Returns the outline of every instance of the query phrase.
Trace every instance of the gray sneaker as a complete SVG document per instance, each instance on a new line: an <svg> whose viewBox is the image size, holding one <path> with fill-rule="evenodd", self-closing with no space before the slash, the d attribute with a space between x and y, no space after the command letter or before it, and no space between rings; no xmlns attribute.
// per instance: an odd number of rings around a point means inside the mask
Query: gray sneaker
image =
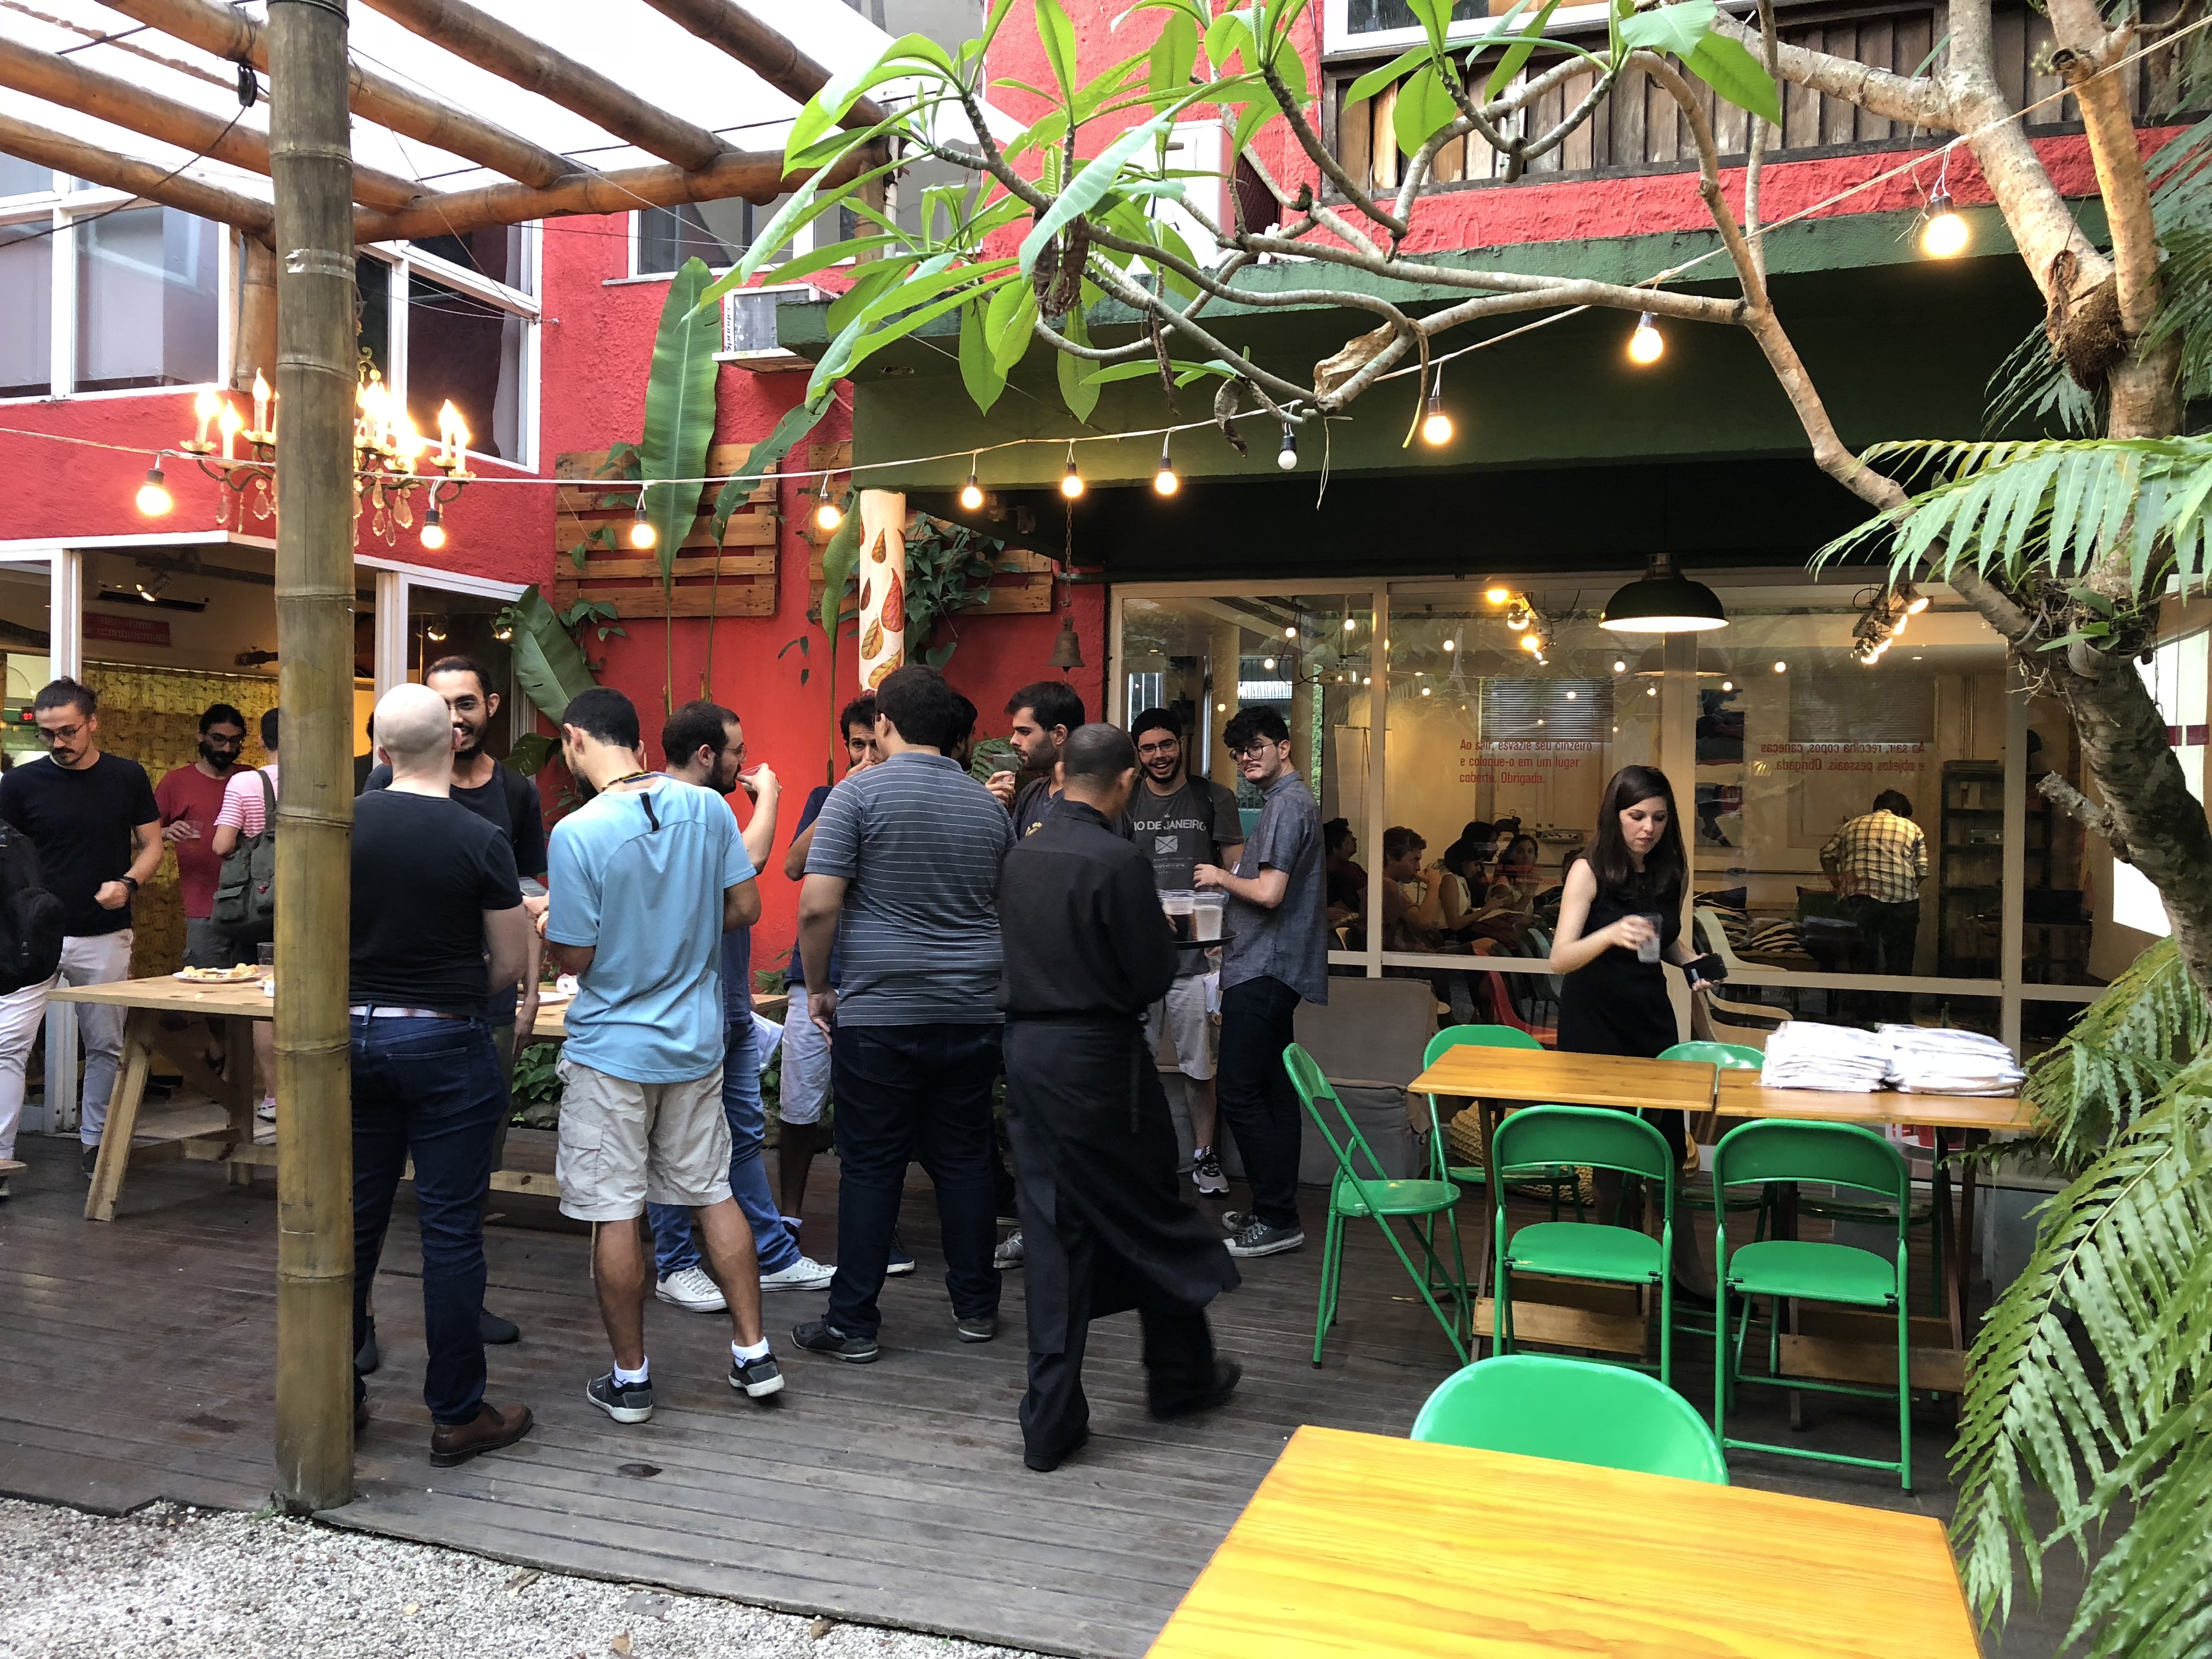
<svg viewBox="0 0 2212 1659"><path fill-rule="evenodd" d="M1275 1228L1256 1219L1253 1219L1233 1233L1225 1246L1231 1256L1243 1258L1266 1256L1301 1248L1305 1241L1303 1231L1296 1228Z"/></svg>
<svg viewBox="0 0 2212 1659"><path fill-rule="evenodd" d="M998 1322L995 1315L983 1315L961 1318L956 1321L956 1336L963 1343L981 1343L991 1341L996 1337Z"/></svg>
<svg viewBox="0 0 2212 1659"><path fill-rule="evenodd" d="M1023 1232L1018 1229L998 1245L994 1252L993 1267L1003 1270L1021 1267L1024 1258L1024 1244Z"/></svg>

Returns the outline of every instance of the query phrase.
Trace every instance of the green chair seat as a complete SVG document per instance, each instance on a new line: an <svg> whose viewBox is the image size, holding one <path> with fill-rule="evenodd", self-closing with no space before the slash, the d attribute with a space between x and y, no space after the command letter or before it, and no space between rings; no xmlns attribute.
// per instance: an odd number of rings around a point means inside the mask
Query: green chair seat
<svg viewBox="0 0 2212 1659"><path fill-rule="evenodd" d="M1449 1181L1401 1179L1364 1181L1356 1185L1339 1182L1332 1196L1337 1214L1346 1217L1425 1216L1456 1203L1462 1194Z"/></svg>
<svg viewBox="0 0 2212 1659"><path fill-rule="evenodd" d="M1729 1480L1720 1446L1693 1407L1672 1389L1634 1370L1554 1356L1507 1354L1470 1365L1440 1384L1425 1404L1410 1434L1412 1439L1724 1485Z"/></svg>
<svg viewBox="0 0 2212 1659"><path fill-rule="evenodd" d="M1866 1249L1826 1243L1791 1240L1767 1240L1741 1246L1729 1253L1728 1282L1730 1289L1743 1293L1883 1307L1893 1306L1897 1292L1896 1266Z"/></svg>
<svg viewBox="0 0 2212 1659"><path fill-rule="evenodd" d="M1558 1222L1529 1224L1511 1235L1504 1259L1511 1270L1619 1283L1657 1283L1663 1262L1658 1239L1632 1229L1588 1223Z"/></svg>

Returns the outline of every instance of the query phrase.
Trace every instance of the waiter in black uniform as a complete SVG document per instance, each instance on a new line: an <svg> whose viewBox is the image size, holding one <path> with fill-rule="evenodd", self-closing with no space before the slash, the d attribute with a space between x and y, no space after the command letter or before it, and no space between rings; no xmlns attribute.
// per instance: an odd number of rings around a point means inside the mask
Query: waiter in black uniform
<svg viewBox="0 0 2212 1659"><path fill-rule="evenodd" d="M1146 856L1109 827L1125 810L1138 773L1133 741L1112 725L1084 725L1065 744L1060 808L1006 854L998 900L1004 947L1007 1129L1015 1153L1028 1275L1029 1388L1019 1411L1028 1468L1049 1472L1090 1437L1080 1372L1090 1321L1135 1308L1140 1315L1150 1411L1158 1419L1182 1417L1219 1405L1235 1390L1242 1367L1216 1357L1204 1307L1239 1279L1216 1228L1181 1195L1176 1138L1152 1057L1143 1042L1142 1018L1176 977L1176 952Z"/></svg>

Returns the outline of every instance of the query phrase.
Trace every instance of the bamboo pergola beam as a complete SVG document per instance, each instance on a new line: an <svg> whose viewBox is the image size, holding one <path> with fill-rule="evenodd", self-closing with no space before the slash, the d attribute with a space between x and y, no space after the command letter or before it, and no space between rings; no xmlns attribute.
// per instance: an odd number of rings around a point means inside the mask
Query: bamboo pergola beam
<svg viewBox="0 0 2212 1659"><path fill-rule="evenodd" d="M497 125L354 64L349 70L349 99L352 112L365 119L531 185L544 187L577 171L574 162ZM228 62L245 62L266 73L269 59L264 27L242 12L210 0L113 0L110 8Z"/></svg>
<svg viewBox="0 0 2212 1659"><path fill-rule="evenodd" d="M274 216L271 204L179 173L170 178L166 168L0 114L0 151L106 187L124 191L151 202L231 226L264 240L270 234Z"/></svg>
<svg viewBox="0 0 2212 1659"><path fill-rule="evenodd" d="M532 92L591 121L614 136L689 171L703 168L729 150L715 134L655 106L589 67L556 52L528 34L461 0L367 0L370 5L417 35L527 91Z"/></svg>
<svg viewBox="0 0 2212 1659"><path fill-rule="evenodd" d="M646 0L653 7L702 40L714 46L795 101L803 105L826 84L830 72L800 52L793 41L742 9L732 0ZM888 112L871 98L857 100L841 124L848 128L872 127L885 119Z"/></svg>
<svg viewBox="0 0 2212 1659"><path fill-rule="evenodd" d="M264 133L59 56L35 50L0 36L0 85L235 167L266 175L271 171L268 142ZM412 207L426 192L416 182L356 163L353 169L353 198L382 212L399 212Z"/></svg>
<svg viewBox="0 0 2212 1659"><path fill-rule="evenodd" d="M726 151L711 166L690 171L667 165L574 175L546 191L506 184L428 197L406 213L392 215L357 214L356 234L364 242L465 233L476 228L559 216L623 213L636 209L743 198L759 204L769 201L811 176L802 170L786 177L782 155ZM841 184L883 162L877 146L871 143L830 171L825 185Z"/></svg>

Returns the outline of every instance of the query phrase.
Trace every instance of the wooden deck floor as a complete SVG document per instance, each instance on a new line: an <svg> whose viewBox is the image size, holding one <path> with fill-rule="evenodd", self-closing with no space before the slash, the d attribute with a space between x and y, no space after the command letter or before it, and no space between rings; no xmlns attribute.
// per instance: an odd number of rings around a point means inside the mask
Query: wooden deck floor
<svg viewBox="0 0 2212 1659"><path fill-rule="evenodd" d="M1021 1276L1008 1274L1000 1340L977 1347L954 1340L927 1184L916 1173L903 1224L922 1271L886 1287L883 1360L855 1368L789 1350L790 1325L819 1312L822 1295L772 1295L767 1311L790 1385L769 1409L737 1397L724 1383L726 1325L655 1304L647 1322L659 1412L650 1425L621 1428L584 1401L583 1383L608 1362L586 1272L586 1239L528 1200L498 1200L489 1238L492 1306L525 1328L520 1345L491 1352L492 1398L530 1403L538 1426L521 1446L450 1471L428 1465L416 1237L404 1199L377 1291L385 1367L369 1383L374 1419L358 1450L359 1499L325 1520L538 1565L1073 1656L1139 1656L1299 1423L1401 1434L1453 1359L1442 1336L1370 1229L1353 1230L1344 1315L1319 1371L1307 1363L1320 1249L1249 1264L1244 1287L1216 1304L1217 1340L1248 1369L1237 1401L1208 1420L1163 1425L1145 1416L1133 1318L1113 1320L1094 1336L1087 1375L1096 1437L1085 1454L1048 1477L1023 1468L1013 1413L1023 1387ZM0 1325L11 1360L0 1367L0 1492L120 1512L160 1498L219 1507L258 1508L270 1492L276 1210L270 1182L228 1188L211 1166L168 1164L135 1172L113 1224L84 1223L74 1145L30 1138L14 1202L0 1206ZM1872 1474L1745 1458L1738 1481L1948 1516L1946 1412L1922 1421L1913 1496ZM1886 1427L1820 1409L1813 1431L1827 1445L1886 1443ZM2006 1659L2051 1653L2061 1594L2047 1614L2014 1623ZM832 1255L835 1164L818 1167L809 1245ZM1692 1359L1680 1380L1696 1399L1706 1373Z"/></svg>

